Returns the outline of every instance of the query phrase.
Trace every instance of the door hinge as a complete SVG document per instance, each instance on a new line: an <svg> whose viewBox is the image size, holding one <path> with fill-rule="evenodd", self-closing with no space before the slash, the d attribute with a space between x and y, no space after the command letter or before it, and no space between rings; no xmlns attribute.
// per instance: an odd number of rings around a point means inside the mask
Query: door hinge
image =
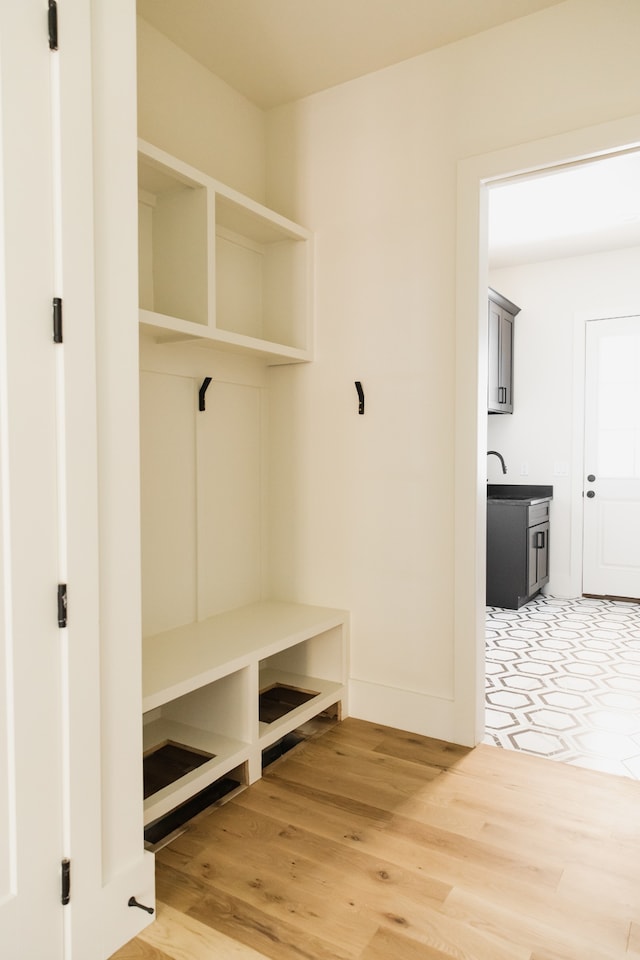
<svg viewBox="0 0 640 960"><path fill-rule="evenodd" d="M63 343L62 320L62 298L54 297L52 302L53 306L53 343Z"/></svg>
<svg viewBox="0 0 640 960"><path fill-rule="evenodd" d="M63 628L67 626L67 584L59 584L58 587L57 597L58 619L58 624L59 628Z"/></svg>
<svg viewBox="0 0 640 960"><path fill-rule="evenodd" d="M61 901L62 905L67 905L70 901L70 897L71 879L70 874L71 866L69 858L64 858L61 862Z"/></svg>
<svg viewBox="0 0 640 960"><path fill-rule="evenodd" d="M50 50L58 50L58 12L56 0L48 0L48 26L49 46Z"/></svg>

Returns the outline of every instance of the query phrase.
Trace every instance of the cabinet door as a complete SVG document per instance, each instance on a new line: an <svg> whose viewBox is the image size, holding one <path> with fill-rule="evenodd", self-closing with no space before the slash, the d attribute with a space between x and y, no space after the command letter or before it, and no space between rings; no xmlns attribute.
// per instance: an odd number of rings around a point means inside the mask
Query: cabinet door
<svg viewBox="0 0 640 960"><path fill-rule="evenodd" d="M528 595L535 593L548 579L548 557L549 521L545 522L529 528L528 533Z"/></svg>
<svg viewBox="0 0 640 960"><path fill-rule="evenodd" d="M499 392L500 380L500 340L501 310L499 306L489 300L488 320L488 412L500 412Z"/></svg>
<svg viewBox="0 0 640 960"><path fill-rule="evenodd" d="M490 300L488 314L488 411L496 413L512 413L513 407L513 316L496 303Z"/></svg>
<svg viewBox="0 0 640 960"><path fill-rule="evenodd" d="M500 369L499 398L501 412L513 413L513 317L504 310L501 310L500 329L500 348L499 361Z"/></svg>

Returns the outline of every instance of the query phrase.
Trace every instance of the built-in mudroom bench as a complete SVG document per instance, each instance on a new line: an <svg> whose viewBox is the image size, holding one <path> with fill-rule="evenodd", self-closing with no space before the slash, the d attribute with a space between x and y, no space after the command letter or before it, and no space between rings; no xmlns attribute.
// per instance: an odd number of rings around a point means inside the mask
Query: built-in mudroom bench
<svg viewBox="0 0 640 960"><path fill-rule="evenodd" d="M197 765L145 797L145 826L163 816L233 770L241 783L251 783L261 776L264 751L291 732L335 704L340 711L346 699L348 619L343 610L265 600L147 638L143 644L144 756L149 757L168 746L193 754Z"/></svg>
<svg viewBox="0 0 640 960"><path fill-rule="evenodd" d="M312 236L306 229L147 143L139 143L140 409L144 778L144 835L151 847L171 832L171 824L257 780L265 766L302 735L347 712L348 616L344 611L279 599L297 600L295 545L289 538L291 505L278 496L277 469L287 457L291 439L284 433L273 394L288 367L313 361Z"/></svg>

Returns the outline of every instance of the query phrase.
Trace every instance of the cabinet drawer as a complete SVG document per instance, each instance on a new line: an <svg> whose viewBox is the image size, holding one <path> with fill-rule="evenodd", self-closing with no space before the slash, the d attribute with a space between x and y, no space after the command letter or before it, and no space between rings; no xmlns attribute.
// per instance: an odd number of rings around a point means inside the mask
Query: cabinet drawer
<svg viewBox="0 0 640 960"><path fill-rule="evenodd" d="M530 527L539 523L543 522L549 518L549 501L530 505L528 509L528 519L527 526Z"/></svg>

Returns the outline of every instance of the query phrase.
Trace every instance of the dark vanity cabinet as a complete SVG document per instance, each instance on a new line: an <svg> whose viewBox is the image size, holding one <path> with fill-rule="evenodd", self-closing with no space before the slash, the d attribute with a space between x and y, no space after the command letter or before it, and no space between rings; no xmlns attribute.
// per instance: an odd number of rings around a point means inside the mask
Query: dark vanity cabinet
<svg viewBox="0 0 640 960"><path fill-rule="evenodd" d="M521 309L491 288L488 293L488 413L513 413L513 335L514 319Z"/></svg>
<svg viewBox="0 0 640 960"><path fill-rule="evenodd" d="M489 496L487 500L487 548L486 605L512 609L518 609L539 592L549 579L549 516L552 487L539 488L536 492L536 497L525 498L518 490L512 498L508 497L508 487L502 487L504 493L493 498Z"/></svg>

